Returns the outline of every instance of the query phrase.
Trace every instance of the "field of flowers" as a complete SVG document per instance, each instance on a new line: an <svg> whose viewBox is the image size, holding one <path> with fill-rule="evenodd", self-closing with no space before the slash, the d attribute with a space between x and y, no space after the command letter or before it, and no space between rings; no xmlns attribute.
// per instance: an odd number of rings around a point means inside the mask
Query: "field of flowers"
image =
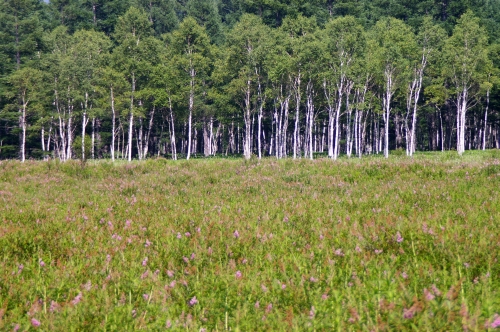
<svg viewBox="0 0 500 332"><path fill-rule="evenodd" d="M0 161L0 331L40 330L49 331L126 331L130 330L248 331L335 330L373 331L410 330L420 331L465 330L493 330L500 326L500 151L468 153L460 159L453 153L419 155L413 159L392 157L388 160L377 158L326 160L209 160L171 161L161 159L129 163L28 162Z"/></svg>

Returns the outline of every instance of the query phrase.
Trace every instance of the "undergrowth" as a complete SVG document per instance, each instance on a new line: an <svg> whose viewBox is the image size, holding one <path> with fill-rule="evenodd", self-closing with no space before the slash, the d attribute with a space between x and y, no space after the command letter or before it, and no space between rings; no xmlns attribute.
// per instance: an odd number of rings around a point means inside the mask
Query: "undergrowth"
<svg viewBox="0 0 500 332"><path fill-rule="evenodd" d="M421 153L412 158L393 156L388 160L374 158L327 160L219 160L173 161L162 159L128 163L94 162L0 162L0 329L80 331L85 330L158 330L168 328L176 330L376 330L381 331L404 330L488 330L500 325L500 268L498 263L500 206L498 191L500 183L499 151L471 152L460 158L451 153Z"/></svg>

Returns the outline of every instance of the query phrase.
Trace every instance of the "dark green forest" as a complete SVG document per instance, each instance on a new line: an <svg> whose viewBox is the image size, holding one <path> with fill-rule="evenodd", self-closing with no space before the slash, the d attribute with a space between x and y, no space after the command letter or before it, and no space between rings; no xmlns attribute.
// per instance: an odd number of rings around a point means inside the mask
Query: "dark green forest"
<svg viewBox="0 0 500 332"><path fill-rule="evenodd" d="M416 151L456 150L460 155L466 150L500 148L500 142L500 0L374 0L109 0L50 0L0 0L0 159L127 159L143 159L159 156L171 159L229 155L311 158L321 155L334 159L341 155L360 157L367 154L383 154L387 158L392 150L410 156Z"/></svg>

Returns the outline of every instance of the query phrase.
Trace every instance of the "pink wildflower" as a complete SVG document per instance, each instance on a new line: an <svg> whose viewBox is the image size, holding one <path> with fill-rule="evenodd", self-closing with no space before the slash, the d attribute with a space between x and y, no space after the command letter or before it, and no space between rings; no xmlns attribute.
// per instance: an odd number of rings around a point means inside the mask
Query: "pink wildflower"
<svg viewBox="0 0 500 332"><path fill-rule="evenodd" d="M182 236L178 231L177 236L177 238L180 239L182 238Z"/></svg>
<svg viewBox="0 0 500 332"><path fill-rule="evenodd" d="M403 238L400 233L399 230L396 235L396 241L399 243L403 242Z"/></svg>
<svg viewBox="0 0 500 332"><path fill-rule="evenodd" d="M198 302L197 298L196 297L195 295L189 302L189 305L192 306L196 305Z"/></svg>
<svg viewBox="0 0 500 332"><path fill-rule="evenodd" d="M412 311L412 308L408 309L403 309L403 318L407 319L411 319L413 318L415 313L413 309Z"/></svg>
<svg viewBox="0 0 500 332"><path fill-rule="evenodd" d="M150 300L149 299L149 295L147 294L143 294L143 299L146 301Z"/></svg>
<svg viewBox="0 0 500 332"><path fill-rule="evenodd" d="M41 325L40 320L39 322L36 318L32 318L31 321L32 326L35 327L35 328L40 326Z"/></svg>
<svg viewBox="0 0 500 332"><path fill-rule="evenodd" d="M142 262L142 266L146 266L148 262L148 257L145 257L143 261Z"/></svg>
<svg viewBox="0 0 500 332"><path fill-rule="evenodd" d="M328 295L327 294L323 294L321 298L323 299L321 300L325 300L324 301L328 299Z"/></svg>
<svg viewBox="0 0 500 332"><path fill-rule="evenodd" d="M426 288L424 288L424 295L427 301L431 301L436 297Z"/></svg>
<svg viewBox="0 0 500 332"><path fill-rule="evenodd" d="M236 271L235 276L237 279L241 279L242 278L242 274L241 271L237 270L239 271Z"/></svg>
<svg viewBox="0 0 500 332"><path fill-rule="evenodd" d="M147 239L146 238L145 247L148 247L153 243L151 242Z"/></svg>
<svg viewBox="0 0 500 332"><path fill-rule="evenodd" d="M49 308L50 313L55 312L59 311L60 307L60 306L57 302L53 301L52 300Z"/></svg>
<svg viewBox="0 0 500 332"><path fill-rule="evenodd" d="M315 310L314 306L312 306L310 311L309 312L309 317L310 319L314 319L315 315Z"/></svg>
<svg viewBox="0 0 500 332"><path fill-rule="evenodd" d="M403 279L407 279L408 277L407 273L406 272L402 272L401 276L402 276Z"/></svg>
<svg viewBox="0 0 500 332"><path fill-rule="evenodd" d="M82 299L82 293L80 292L71 302L72 305L77 305Z"/></svg>
<svg viewBox="0 0 500 332"><path fill-rule="evenodd" d="M265 312L268 314L271 312L273 307L272 303L269 303L266 308Z"/></svg>
<svg viewBox="0 0 500 332"><path fill-rule="evenodd" d="M311 276L309 280L311 281L309 282L315 283L319 280L317 279L312 276Z"/></svg>
<svg viewBox="0 0 500 332"><path fill-rule="evenodd" d="M240 235L239 234L238 230L235 230L233 234L233 236L237 239L238 239Z"/></svg>
<svg viewBox="0 0 500 332"><path fill-rule="evenodd" d="M281 286L281 289L284 290L286 289L286 284L283 283Z"/></svg>
<svg viewBox="0 0 500 332"><path fill-rule="evenodd" d="M168 329L171 328L172 324L170 320L167 320L166 322L166 326L164 326Z"/></svg>
<svg viewBox="0 0 500 332"><path fill-rule="evenodd" d="M438 288L437 288L435 284L434 283L431 287L432 291L435 296L441 296L442 294Z"/></svg>
<svg viewBox="0 0 500 332"><path fill-rule="evenodd" d="M174 277L174 272L170 270L167 270L167 276L170 278Z"/></svg>
<svg viewBox="0 0 500 332"><path fill-rule="evenodd" d="M259 301L257 301L254 306L257 310L258 309L260 308L260 305Z"/></svg>
<svg viewBox="0 0 500 332"><path fill-rule="evenodd" d="M39 264L41 267L45 267L46 264L45 263L42 259L39 260Z"/></svg>
<svg viewBox="0 0 500 332"><path fill-rule="evenodd" d="M85 284L84 283L83 287L86 291L90 291L92 288L92 284L90 280Z"/></svg>
<svg viewBox="0 0 500 332"><path fill-rule="evenodd" d="M191 235L191 233L190 232L186 232L185 235L186 237L190 237Z"/></svg>
<svg viewBox="0 0 500 332"><path fill-rule="evenodd" d="M500 327L500 315L496 314L495 314L493 318L493 320L490 325L491 328L494 329Z"/></svg>

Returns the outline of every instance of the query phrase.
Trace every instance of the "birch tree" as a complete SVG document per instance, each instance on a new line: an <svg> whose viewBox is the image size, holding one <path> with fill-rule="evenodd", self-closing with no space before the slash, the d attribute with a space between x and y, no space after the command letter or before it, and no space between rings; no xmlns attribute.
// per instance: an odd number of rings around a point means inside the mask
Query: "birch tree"
<svg viewBox="0 0 500 332"><path fill-rule="evenodd" d="M139 111L136 106L136 95L138 88L138 83L143 83L147 78L148 72L152 69L151 64L156 62L158 41L151 37L152 32L151 25L146 14L138 9L131 7L124 16L120 17L118 21L115 34L115 38L119 40L120 44L115 48L113 61L115 66L125 77L129 85L130 100L128 112L128 140L126 152L128 161L132 161L133 134L134 128L134 117Z"/></svg>
<svg viewBox="0 0 500 332"><path fill-rule="evenodd" d="M9 82L12 87L12 91L7 95L11 95L17 102L19 110L19 127L21 128L20 143L20 148L19 155L21 162L24 162L26 158L26 136L28 124L28 117L30 113L35 113L30 111L40 105L39 99L41 98L44 91L41 86L43 83L43 75L41 71L30 67L27 67L14 72L9 78Z"/></svg>
<svg viewBox="0 0 500 332"><path fill-rule="evenodd" d="M46 64L50 78L50 83L53 93L53 102L58 130L58 138L55 142L58 157L63 161L68 160L72 158L72 146L74 133L75 109L77 99L80 85L79 73L80 69L77 65L73 50L73 40L65 27L60 26L53 31L48 35L46 43L51 46L51 52L46 58Z"/></svg>
<svg viewBox="0 0 500 332"><path fill-rule="evenodd" d="M456 107L457 113L457 135L457 151L459 155L463 154L465 150L466 112L471 108L477 104L480 93L481 83L485 81L484 70L483 70L489 61L487 51L488 36L484 28L479 25L479 20L471 11L467 11L459 20L453 31L453 35L448 39L445 45L444 52L445 62L443 75L449 85L450 94L454 96L453 101Z"/></svg>
<svg viewBox="0 0 500 332"><path fill-rule="evenodd" d="M188 113L187 159L190 159L192 151L192 138L193 114L197 105L195 105L195 95L199 89L204 79L209 76L211 60L211 47L209 38L204 28L199 25L194 18L188 16L179 26L178 30L173 32L170 47L177 67L179 68L179 78L183 80L182 84L187 95Z"/></svg>
<svg viewBox="0 0 500 332"><path fill-rule="evenodd" d="M111 112L111 134L110 155L113 162L115 161L117 128L116 121L120 114L119 110L127 107L126 98L127 82L123 74L110 66L106 66L102 71L99 81L99 87L101 91L101 103L103 108Z"/></svg>
<svg viewBox="0 0 500 332"><path fill-rule="evenodd" d="M353 85L353 81L348 78L352 76L352 67L356 65L355 62L360 60L365 48L365 38L363 28L359 25L354 17L348 16L330 21L326 26L324 32L326 41L324 53L328 70L324 72L323 78L323 91L327 102L328 114L328 156L336 161L339 153L340 125L340 114L345 97L350 91L349 87Z"/></svg>
<svg viewBox="0 0 500 332"><path fill-rule="evenodd" d="M446 38L446 34L444 30L433 23L430 17L426 17L423 22L417 37L418 46L419 50L417 59L416 57L412 63L410 76L407 84L406 99L405 131L406 141L406 154L411 157L416 149L416 137L417 115L418 105L422 89L424 76L429 60L433 58L436 53L440 51Z"/></svg>
<svg viewBox="0 0 500 332"><path fill-rule="evenodd" d="M239 105L243 112L243 118L245 127L243 145L243 152L245 159L251 158L252 124L252 116L256 109L260 109L258 105L262 105L262 81L263 65L270 32L268 28L264 25L258 17L251 15L244 15L227 36L227 41L230 46L228 50L228 55L226 60L228 73L230 80L228 87L228 91L234 98L235 102ZM256 100L255 96L256 94L260 94ZM260 103L256 106L255 102Z"/></svg>
<svg viewBox="0 0 500 332"><path fill-rule="evenodd" d="M82 121L81 128L81 147L85 146L86 127L90 119L94 124L99 105L98 104L99 96L98 85L100 70L104 65L104 60L111 46L109 39L102 33L93 31L79 30L73 36L73 53L75 56L76 66L78 69L80 85L79 92L79 97ZM94 150L94 129L92 132L92 153ZM82 149L82 160L84 160L89 156L85 156L85 149Z"/></svg>
<svg viewBox="0 0 500 332"><path fill-rule="evenodd" d="M285 78L292 89L291 92L295 106L293 141L293 159L297 158L300 154L300 147L299 142L302 99L304 93L303 88L304 69L311 60L308 50L309 45L308 42L317 30L317 25L314 18L307 18L300 15L296 18L286 18L280 28L285 35L284 40L285 44L283 64L287 64L288 70Z"/></svg>
<svg viewBox="0 0 500 332"><path fill-rule="evenodd" d="M381 86L381 91L383 106L384 134L384 155L387 159L389 155L389 129L393 98L397 90L402 84L404 75L410 63L410 59L415 53L416 48L415 37L410 28L403 22L397 19L391 18L379 20L372 31L372 37L376 43L377 47L375 50Z"/></svg>

